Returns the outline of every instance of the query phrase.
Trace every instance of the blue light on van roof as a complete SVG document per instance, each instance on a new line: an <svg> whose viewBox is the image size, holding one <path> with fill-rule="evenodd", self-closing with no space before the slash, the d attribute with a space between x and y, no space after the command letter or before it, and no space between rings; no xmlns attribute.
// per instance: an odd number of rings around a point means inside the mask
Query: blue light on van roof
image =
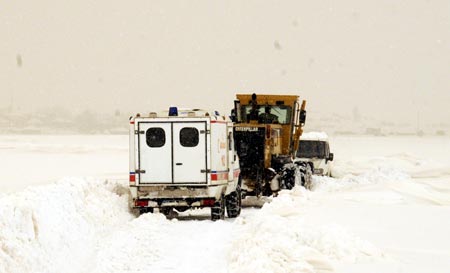
<svg viewBox="0 0 450 273"><path fill-rule="evenodd" d="M178 111L177 107L170 107L169 110L169 116L178 116Z"/></svg>

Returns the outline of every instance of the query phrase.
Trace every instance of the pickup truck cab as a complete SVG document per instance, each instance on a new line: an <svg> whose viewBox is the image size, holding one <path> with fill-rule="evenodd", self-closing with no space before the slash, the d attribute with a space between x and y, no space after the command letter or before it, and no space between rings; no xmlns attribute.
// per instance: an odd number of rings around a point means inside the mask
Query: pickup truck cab
<svg viewBox="0 0 450 273"><path fill-rule="evenodd" d="M308 162L311 166L312 172L316 175L331 176L332 166L331 161L333 161L334 155L330 151L328 137L326 133L312 132L308 133L304 133L300 138L299 147L297 151L295 161Z"/></svg>

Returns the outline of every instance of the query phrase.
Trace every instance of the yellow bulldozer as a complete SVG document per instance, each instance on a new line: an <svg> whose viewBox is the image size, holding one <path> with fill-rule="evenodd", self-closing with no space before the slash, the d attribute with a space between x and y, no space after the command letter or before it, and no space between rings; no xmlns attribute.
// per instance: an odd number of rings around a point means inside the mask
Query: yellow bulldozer
<svg viewBox="0 0 450 273"><path fill-rule="evenodd" d="M279 190L293 188L297 182L305 187L309 188L311 184L312 165L305 162L293 163L299 143L299 139L302 134L306 118L306 101L299 102L299 96L293 95L237 94L234 108L232 112L232 118L234 122L234 136L236 148L240 161L242 192L245 196L265 196L276 195Z"/></svg>

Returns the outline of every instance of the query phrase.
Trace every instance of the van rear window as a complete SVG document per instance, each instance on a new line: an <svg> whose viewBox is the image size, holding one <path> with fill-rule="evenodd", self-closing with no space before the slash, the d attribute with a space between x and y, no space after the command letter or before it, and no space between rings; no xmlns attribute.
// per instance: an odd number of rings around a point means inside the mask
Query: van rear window
<svg viewBox="0 0 450 273"><path fill-rule="evenodd" d="M156 148L164 146L166 141L165 132L162 128L154 127L156 128L149 128L146 132L146 141L148 146L154 148Z"/></svg>
<svg viewBox="0 0 450 273"><path fill-rule="evenodd" d="M180 130L180 144L185 147L195 147L198 145L199 141L199 132L196 128L190 127L185 127Z"/></svg>

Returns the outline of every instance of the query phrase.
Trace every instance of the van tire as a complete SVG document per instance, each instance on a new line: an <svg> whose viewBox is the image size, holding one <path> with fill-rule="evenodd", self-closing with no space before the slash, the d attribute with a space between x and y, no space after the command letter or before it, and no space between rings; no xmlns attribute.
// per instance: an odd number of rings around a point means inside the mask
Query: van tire
<svg viewBox="0 0 450 273"><path fill-rule="evenodd" d="M211 207L211 220L214 221L219 220L223 220L225 216L225 199L223 195L222 195L220 199L215 202L213 207Z"/></svg>
<svg viewBox="0 0 450 273"><path fill-rule="evenodd" d="M147 213L153 213L153 208L149 207L145 207L143 208L139 208L138 213L140 215Z"/></svg>
<svg viewBox="0 0 450 273"><path fill-rule="evenodd" d="M163 215L168 216L172 213L173 209L174 208L169 207L165 207L160 209L160 213L165 214Z"/></svg>
<svg viewBox="0 0 450 273"><path fill-rule="evenodd" d="M241 211L241 190L240 185L237 185L236 190L228 195L226 197L226 206L227 214L229 218L235 218L239 216Z"/></svg>

